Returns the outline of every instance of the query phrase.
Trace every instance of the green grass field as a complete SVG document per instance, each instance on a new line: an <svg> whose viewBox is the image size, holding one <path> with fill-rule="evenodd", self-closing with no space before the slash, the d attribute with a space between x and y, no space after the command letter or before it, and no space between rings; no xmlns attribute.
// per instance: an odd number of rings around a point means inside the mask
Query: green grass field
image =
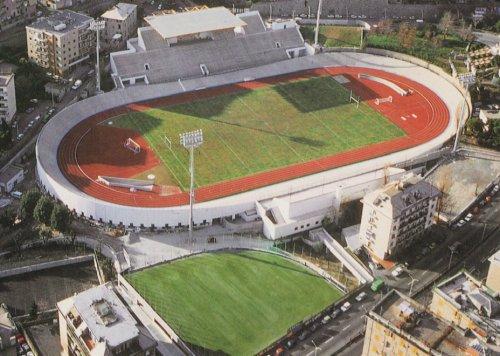
<svg viewBox="0 0 500 356"><path fill-rule="evenodd" d="M361 44L361 37L363 29L362 27L348 26L342 26L324 25L319 28L318 42L326 47L359 47ZM315 26L301 26L300 30L303 35L304 39L311 43L314 43L314 38Z"/></svg>
<svg viewBox="0 0 500 356"><path fill-rule="evenodd" d="M404 132L382 115L364 103L358 108L349 102L349 91L329 76L282 83L253 90L245 90L208 99L195 100L189 103L151 109L120 116L112 119L113 125L134 129L143 135L164 163L161 169L155 168L158 183L175 185L186 191L189 181L188 166L189 154L179 143L179 133L202 128L204 136L204 144L196 150L196 186L203 186L222 181L241 177L297 163L304 162L345 151L403 136ZM165 135L172 141L172 149L168 148L164 141Z"/></svg>
<svg viewBox="0 0 500 356"><path fill-rule="evenodd" d="M246 355L255 354L285 334L289 328L304 319L320 311L342 297L342 292L329 284L321 277L306 268L280 256L263 252L245 251L236 253L217 253L205 254L150 268L127 275L127 279L131 284L178 334L184 340L192 344L234 355Z"/></svg>

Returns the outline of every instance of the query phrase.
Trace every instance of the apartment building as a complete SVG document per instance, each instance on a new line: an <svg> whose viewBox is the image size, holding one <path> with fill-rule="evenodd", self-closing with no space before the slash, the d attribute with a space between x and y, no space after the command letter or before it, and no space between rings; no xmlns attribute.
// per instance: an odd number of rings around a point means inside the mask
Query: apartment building
<svg viewBox="0 0 500 356"><path fill-rule="evenodd" d="M369 193L362 199L363 207L362 218L360 228L360 239L368 251L379 259L385 259L408 246L414 239L422 234L433 222L433 217L437 208L440 191L432 185L416 176L411 176L402 180L389 183L382 188Z"/></svg>
<svg viewBox="0 0 500 356"><path fill-rule="evenodd" d="M439 284L433 290L433 297L430 306L431 312L443 319L453 324L465 333L473 334L492 350L500 353L500 301L497 294L466 271L462 271Z"/></svg>
<svg viewBox="0 0 500 356"><path fill-rule="evenodd" d="M486 282L486 286L489 288L498 296L500 295L500 249L489 258L490 263Z"/></svg>
<svg viewBox="0 0 500 356"><path fill-rule="evenodd" d="M110 355L145 356L154 355L157 343L145 327L139 324L124 304L118 297L111 283L107 283L87 290L57 303L60 333L60 340L62 348L61 355L84 355L89 356Z"/></svg>
<svg viewBox="0 0 500 356"><path fill-rule="evenodd" d="M411 355L415 356L426 355L466 355L470 356L491 355L474 335L466 335L449 322L427 311L425 307L410 298L395 290L392 290L380 300L367 315L367 322L362 356L383 355Z"/></svg>
<svg viewBox="0 0 500 356"><path fill-rule="evenodd" d="M56 10L60 10L69 7L73 6L74 3L73 0L39 0L39 3L44 6L51 9ZM82 2L84 1L80 1L78 2Z"/></svg>
<svg viewBox="0 0 500 356"><path fill-rule="evenodd" d="M118 3L112 8L101 15L102 20L105 21L105 28L102 33L101 40L102 38L101 47L104 49L116 49L124 47L126 45L126 41L133 35L134 35L137 28L137 5L125 3Z"/></svg>
<svg viewBox="0 0 500 356"><path fill-rule="evenodd" d="M34 18L36 14L36 8L37 0L0 0L0 32L8 29L16 25L21 24Z"/></svg>
<svg viewBox="0 0 500 356"><path fill-rule="evenodd" d="M8 123L10 123L17 110L16 105L15 85L14 74L0 74L0 121L4 120Z"/></svg>
<svg viewBox="0 0 500 356"><path fill-rule="evenodd" d="M54 74L63 75L74 66L88 59L91 53L95 52L95 33L89 27L93 19L83 14L67 10L56 11L48 17L43 17L26 27L27 37L28 56L30 60Z"/></svg>

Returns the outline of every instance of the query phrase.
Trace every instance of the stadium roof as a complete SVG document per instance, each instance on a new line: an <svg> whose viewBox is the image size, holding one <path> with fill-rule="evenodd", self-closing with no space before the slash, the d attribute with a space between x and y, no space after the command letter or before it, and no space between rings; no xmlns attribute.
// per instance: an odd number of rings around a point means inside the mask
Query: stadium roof
<svg viewBox="0 0 500 356"><path fill-rule="evenodd" d="M246 23L234 15L227 9L223 7L216 7L197 11L151 16L145 18L146 22L154 28L164 39L169 38L192 34L228 29L237 27L246 26Z"/></svg>

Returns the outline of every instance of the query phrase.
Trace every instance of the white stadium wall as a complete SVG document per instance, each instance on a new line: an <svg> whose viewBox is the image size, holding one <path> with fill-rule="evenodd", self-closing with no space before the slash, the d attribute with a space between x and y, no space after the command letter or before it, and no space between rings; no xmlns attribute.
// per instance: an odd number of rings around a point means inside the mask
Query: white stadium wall
<svg viewBox="0 0 500 356"><path fill-rule="evenodd" d="M282 196L289 196L294 194L307 195L308 189L315 196L314 189L364 174L377 171L391 165L410 160L440 148L456 131L455 113L463 98L462 93L446 78L420 66L399 60L370 54L348 52L350 53L332 53L303 57L251 69L184 81L181 87L178 82L120 89L81 101L67 107L51 119L45 126L39 136L36 147L37 163L37 172L40 185L50 194L63 202L71 209L86 217L116 224L163 227L167 224L171 227L188 224L188 206L182 206L162 208L146 208L123 206L103 201L85 194L70 183L60 171L57 160L57 150L60 142L67 132L79 122L94 114L126 104L180 93L184 90L189 91L245 81L246 77L255 79L326 66L356 66L376 68L401 75L432 88L445 103L450 113L449 125L439 136L419 146L385 156L265 187L223 198L196 204L194 212L194 223L198 225L209 224L215 219L235 216L246 211L256 209L256 201L263 201ZM348 194L357 198L363 191L364 185L359 183L359 190L351 189ZM298 217L301 206L293 204L291 213ZM303 199L304 203L310 206L314 205L314 201ZM277 234L284 237L287 231ZM343 200L347 197L336 197Z"/></svg>

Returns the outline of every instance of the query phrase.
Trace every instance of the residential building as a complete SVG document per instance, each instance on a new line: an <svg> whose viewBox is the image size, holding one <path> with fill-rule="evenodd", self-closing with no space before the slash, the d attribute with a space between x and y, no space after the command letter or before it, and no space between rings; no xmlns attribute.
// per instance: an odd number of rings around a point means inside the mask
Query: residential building
<svg viewBox="0 0 500 356"><path fill-rule="evenodd" d="M490 264L486 281L486 286L493 291L498 298L500 291L500 250L496 251L489 259Z"/></svg>
<svg viewBox="0 0 500 356"><path fill-rule="evenodd" d="M73 6L73 0L39 0L40 4L50 9L56 10L60 10L69 7ZM82 2L84 1L79 1Z"/></svg>
<svg viewBox="0 0 500 356"><path fill-rule="evenodd" d="M14 74L0 74L0 121L4 120L8 123L11 121L17 110L16 104L15 83Z"/></svg>
<svg viewBox="0 0 500 356"><path fill-rule="evenodd" d="M36 14L36 10L37 0L2 0L0 3L0 32L4 31L12 27L30 20L34 18Z"/></svg>
<svg viewBox="0 0 500 356"><path fill-rule="evenodd" d="M435 212L437 208L440 191L428 182L413 175L405 179L389 183L383 187L367 194L362 200L363 208L359 237L366 249L377 258L383 260L410 245L412 241L432 225Z"/></svg>
<svg viewBox="0 0 500 356"><path fill-rule="evenodd" d="M8 166L0 175L0 193L9 193L20 183L24 180L24 172L22 168L14 166Z"/></svg>
<svg viewBox="0 0 500 356"><path fill-rule="evenodd" d="M116 86L121 87L138 84L162 83L183 79L200 77L229 72L282 61L312 53L313 49L305 44L296 22L277 23L272 28L264 23L259 13L255 11L234 15L225 7L215 7L183 12L150 16L144 19L150 26L138 28L137 37L127 41L127 50L111 53L110 57L111 67Z"/></svg>
<svg viewBox="0 0 500 356"><path fill-rule="evenodd" d="M462 271L439 284L433 289L433 297L430 306L431 312L443 319L451 323L465 332L473 334L491 349L500 352L500 302L498 296L491 290L467 272Z"/></svg>
<svg viewBox="0 0 500 356"><path fill-rule="evenodd" d="M103 49L116 49L124 47L129 38L134 34L137 28L137 4L119 3L112 8L101 15L101 19L105 21L105 28L101 35L101 42L100 44Z"/></svg>
<svg viewBox="0 0 500 356"><path fill-rule="evenodd" d="M67 10L53 12L49 17L42 17L30 25L26 27L27 37L28 56L30 60L54 74L63 75L76 65L89 58L90 54L95 52L95 34L89 27L93 19L86 15Z"/></svg>
<svg viewBox="0 0 500 356"><path fill-rule="evenodd" d="M481 109L479 113L479 118L483 124L483 129L486 131L490 130L489 129L489 125L491 121L500 120L500 110L498 109Z"/></svg>
<svg viewBox="0 0 500 356"><path fill-rule="evenodd" d="M111 283L107 283L87 290L57 303L60 333L60 338L62 349L62 355L90 355L94 356L115 355L142 356L155 355L156 342L146 328L138 323L117 295Z"/></svg>
<svg viewBox="0 0 500 356"><path fill-rule="evenodd" d="M489 355L478 339L473 336L466 335L450 323L427 311L425 307L410 298L395 290L392 290L379 301L368 314L362 356L383 355L452 355L456 356L461 355Z"/></svg>
<svg viewBox="0 0 500 356"><path fill-rule="evenodd" d="M2 303L0 306L0 354L4 355L16 355L15 345L17 344L16 339L17 328L6 305Z"/></svg>

